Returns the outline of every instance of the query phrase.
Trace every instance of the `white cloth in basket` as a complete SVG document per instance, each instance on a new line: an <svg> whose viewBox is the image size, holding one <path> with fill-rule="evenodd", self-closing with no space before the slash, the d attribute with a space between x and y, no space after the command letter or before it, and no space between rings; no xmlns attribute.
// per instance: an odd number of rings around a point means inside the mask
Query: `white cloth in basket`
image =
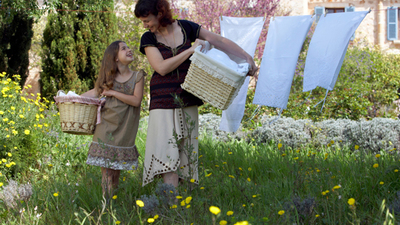
<svg viewBox="0 0 400 225"><path fill-rule="evenodd" d="M62 91L60 91L59 94L59 96L80 96L73 91L68 91L68 93L66 94Z"/></svg>
<svg viewBox="0 0 400 225"><path fill-rule="evenodd" d="M222 21L220 17L221 35L233 41L246 51L249 55L254 56L258 40L264 25L264 17L250 17L246 18L230 17L222 16ZM250 77L246 77L245 81L240 89L238 94L231 104L227 109L222 112L222 116L219 128L221 130L229 132L235 132L239 127L244 114L245 105L249 81Z"/></svg>
<svg viewBox="0 0 400 225"><path fill-rule="evenodd" d="M231 59L229 57L226 53L215 48L213 48L206 52L206 55L223 64L229 68L230 68L243 76L245 76L249 69L249 64L247 63L237 63Z"/></svg>
<svg viewBox="0 0 400 225"><path fill-rule="evenodd" d="M214 49L208 49L209 45L210 46L208 42L206 42L207 47L201 51L202 46L196 47L195 52L189 59L197 66L202 69L206 72L214 77L219 79L223 82L231 86L236 88L240 84L241 84L249 69L249 63L242 63L238 60L234 61L231 60L233 64L235 64L234 68L230 67L228 62L225 57L227 57L230 61L229 56L222 52L222 54L218 53L219 50L214 51L211 55L207 54ZM215 53L219 54L218 58L215 58ZM238 64L242 66L240 70Z"/></svg>
<svg viewBox="0 0 400 225"><path fill-rule="evenodd" d="M312 24L313 20L312 16L306 15L308 16L288 16L271 18L266 42L260 67L259 76L253 101L254 104L263 105L280 108L281 109L286 109L289 97L291 86L297 63L298 57L307 34Z"/></svg>
<svg viewBox="0 0 400 225"><path fill-rule="evenodd" d="M358 12L333 13L321 16L310 43L309 49L307 54L304 72L303 88L303 92L311 91L318 86L329 90L333 90L344 59L351 36L353 35L359 25L368 13L368 11L362 11Z"/></svg>

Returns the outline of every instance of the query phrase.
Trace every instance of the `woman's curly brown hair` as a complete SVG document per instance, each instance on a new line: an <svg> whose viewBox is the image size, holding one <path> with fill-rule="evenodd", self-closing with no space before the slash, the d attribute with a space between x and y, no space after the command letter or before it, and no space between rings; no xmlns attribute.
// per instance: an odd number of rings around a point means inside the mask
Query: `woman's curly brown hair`
<svg viewBox="0 0 400 225"><path fill-rule="evenodd" d="M146 17L150 14L157 16L160 12L162 16L159 18L159 22L162 27L166 27L167 25L172 24L175 20L172 15L172 11L171 11L169 2L166 0L139 0L136 4L134 12L136 17L138 18L142 17Z"/></svg>

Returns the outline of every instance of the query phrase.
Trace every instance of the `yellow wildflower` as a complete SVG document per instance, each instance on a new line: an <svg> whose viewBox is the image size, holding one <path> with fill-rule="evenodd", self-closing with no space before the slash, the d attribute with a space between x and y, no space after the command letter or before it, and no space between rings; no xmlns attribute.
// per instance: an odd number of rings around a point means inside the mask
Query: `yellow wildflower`
<svg viewBox="0 0 400 225"><path fill-rule="evenodd" d="M27 135L29 135L30 134L30 130L26 130L23 132Z"/></svg>
<svg viewBox="0 0 400 225"><path fill-rule="evenodd" d="M140 207L144 207L144 205L143 201L139 200L136 200L136 204Z"/></svg>
<svg viewBox="0 0 400 225"><path fill-rule="evenodd" d="M240 221L234 224L235 225L248 225L249 224L248 221Z"/></svg>
<svg viewBox="0 0 400 225"><path fill-rule="evenodd" d="M354 198L350 198L348 201L349 206L350 205L354 205L355 203L355 199Z"/></svg>
<svg viewBox="0 0 400 225"><path fill-rule="evenodd" d="M225 220L221 220L219 223L219 225L226 225L227 223L227 221Z"/></svg>
<svg viewBox="0 0 400 225"><path fill-rule="evenodd" d="M59 195L57 191L56 193L53 194L53 196L57 197Z"/></svg>
<svg viewBox="0 0 400 225"><path fill-rule="evenodd" d="M375 168L379 167L379 164L375 163L373 166L373 168Z"/></svg>
<svg viewBox="0 0 400 225"><path fill-rule="evenodd" d="M210 206L209 210L211 210L209 211L215 215L218 215L221 211L218 207L214 206Z"/></svg>
<svg viewBox="0 0 400 225"><path fill-rule="evenodd" d="M154 218L148 218L147 222L149 223L153 223L155 221Z"/></svg>
<svg viewBox="0 0 400 225"><path fill-rule="evenodd" d="M191 198L190 196L185 199L186 204L189 204L191 202L192 198L192 196Z"/></svg>
<svg viewBox="0 0 400 225"><path fill-rule="evenodd" d="M355 145L355 150L358 150L359 149L359 145Z"/></svg>
<svg viewBox="0 0 400 225"><path fill-rule="evenodd" d="M117 200L117 195L114 195L112 198L115 200L116 198Z"/></svg>
<svg viewBox="0 0 400 225"><path fill-rule="evenodd" d="M227 214L227 216L229 216L233 215L233 211L228 211Z"/></svg>
<svg viewBox="0 0 400 225"><path fill-rule="evenodd" d="M280 210L278 213L280 215L282 215L286 212L284 210Z"/></svg>
<svg viewBox="0 0 400 225"><path fill-rule="evenodd" d="M375 157L378 158L382 155L379 154L376 154Z"/></svg>

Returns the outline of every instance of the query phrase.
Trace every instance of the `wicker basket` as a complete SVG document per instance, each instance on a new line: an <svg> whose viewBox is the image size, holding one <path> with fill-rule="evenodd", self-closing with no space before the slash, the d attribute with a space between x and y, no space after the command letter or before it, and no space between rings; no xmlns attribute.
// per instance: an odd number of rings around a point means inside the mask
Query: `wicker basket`
<svg viewBox="0 0 400 225"><path fill-rule="evenodd" d="M240 88L243 84L245 79L245 75L239 73L212 59L202 52L197 47L190 59L192 61L184 82L181 86L183 89L191 93L197 97L217 108L223 110L227 109L237 95Z"/></svg>
<svg viewBox="0 0 400 225"><path fill-rule="evenodd" d="M63 132L71 134L84 135L92 135L94 132L96 124L96 119L99 105L101 105L101 100L92 98L82 97L60 96L54 98L57 104L59 109L61 126Z"/></svg>

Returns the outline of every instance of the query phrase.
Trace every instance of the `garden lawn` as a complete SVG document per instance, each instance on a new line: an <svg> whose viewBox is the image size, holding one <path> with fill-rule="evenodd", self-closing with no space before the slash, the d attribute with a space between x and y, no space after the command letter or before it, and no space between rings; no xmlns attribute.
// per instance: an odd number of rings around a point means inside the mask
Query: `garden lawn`
<svg viewBox="0 0 400 225"><path fill-rule="evenodd" d="M400 200L396 193L400 189L399 172L399 157L397 153L377 155L363 154L362 148L355 152L354 146L340 149L332 142L330 147L319 149L308 148L290 149L278 143L271 143L260 145L235 141L227 143L215 141L210 136L200 136L199 153L199 186L186 181L178 189L178 203L163 206L160 198L159 205L149 214L135 203L143 195L154 195L157 184L161 178L142 188L142 166L136 172L124 171L121 175L120 186L107 205L102 197L100 168L84 164L91 136L80 136L58 133L58 137L44 155L45 162L14 178L21 184L31 183L34 191L30 199L24 202L18 201L14 208L6 206L5 200L0 201L3 224L146 224L155 216L154 224L219 224L223 220L230 224L246 221L250 224L349 224L354 223L373 224L395 219L394 213L387 214L387 208L399 212ZM137 144L143 157L146 142L145 123L138 133ZM217 206L221 211L217 216L210 212L210 206ZM349 199L354 199L354 204L349 205ZM3 181L3 188L7 185L7 181Z"/></svg>
<svg viewBox="0 0 400 225"><path fill-rule="evenodd" d="M42 97L29 94L29 87L20 87L14 79L20 79L18 75L8 78L2 72L0 105L0 224L200 224L389 224L395 222L400 212L400 194L399 163L400 157L396 149L382 151L378 154L356 146L343 146L340 140L335 139L338 143L329 140L327 145L319 148L304 146L295 150L283 144L284 140L278 140L262 144L257 139L253 142L237 141L221 142L206 134L199 136L199 186L190 181L182 182L176 191L162 184L162 179L160 178L142 188L143 163L147 128L146 120L142 120L136 142L141 155L138 171L122 171L120 179L120 186L113 195L106 199L102 197L100 168L86 165L86 157L92 136L81 136L68 134L61 132L58 112L54 103Z"/></svg>

